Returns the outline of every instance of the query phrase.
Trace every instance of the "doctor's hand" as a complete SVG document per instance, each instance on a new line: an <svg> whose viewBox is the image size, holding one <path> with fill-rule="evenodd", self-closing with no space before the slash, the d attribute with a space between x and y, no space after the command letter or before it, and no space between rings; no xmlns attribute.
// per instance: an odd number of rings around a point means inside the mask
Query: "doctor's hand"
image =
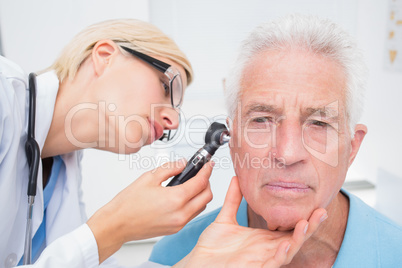
<svg viewBox="0 0 402 268"><path fill-rule="evenodd" d="M221 211L216 219L201 235L195 247L187 256L173 267L278 267L290 263L303 244L317 229L320 224L321 219L325 219L326 212L323 208L315 210L309 220L310 221L302 220L297 223L294 230L285 232L279 231L273 231L239 226L236 219L236 215L242 198L237 177L233 177Z"/></svg>
<svg viewBox="0 0 402 268"><path fill-rule="evenodd" d="M181 229L192 219L205 209L207 203L212 200L212 193L210 188L209 179L214 163L209 162L199 171L197 175L183 184L172 187L165 187L161 186L162 182L180 173L186 165L185 161L167 163L151 171L145 173L122 191L111 201L99 210L89 219L87 223L94 235L97 242L99 255L99 263L103 262L107 258L119 249L125 242L176 233Z"/></svg>

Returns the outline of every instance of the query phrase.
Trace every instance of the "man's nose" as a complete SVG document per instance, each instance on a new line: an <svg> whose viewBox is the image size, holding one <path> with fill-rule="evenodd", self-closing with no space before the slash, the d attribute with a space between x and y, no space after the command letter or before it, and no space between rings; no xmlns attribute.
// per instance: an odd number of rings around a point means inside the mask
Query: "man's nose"
<svg viewBox="0 0 402 268"><path fill-rule="evenodd" d="M275 139L272 145L272 152L275 158L279 161L286 165L291 165L299 162L303 162L308 156L308 152L305 148L303 143L302 134L302 126L298 120L287 119L283 119L277 124L276 128L276 132Z"/></svg>

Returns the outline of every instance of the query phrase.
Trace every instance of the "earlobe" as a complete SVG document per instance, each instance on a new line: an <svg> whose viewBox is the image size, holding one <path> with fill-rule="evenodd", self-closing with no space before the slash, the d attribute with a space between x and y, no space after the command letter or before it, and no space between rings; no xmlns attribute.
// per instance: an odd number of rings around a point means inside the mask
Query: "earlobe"
<svg viewBox="0 0 402 268"><path fill-rule="evenodd" d="M99 40L95 45L92 51L91 55L94 69L95 73L99 76L103 74L104 71L111 62L113 58L118 50L117 46L113 41L109 40Z"/></svg>
<svg viewBox="0 0 402 268"><path fill-rule="evenodd" d="M367 133L367 128L365 125L361 124L357 124L355 128L355 131L353 139L351 141L351 151L349 159L349 166L352 164L356 156L364 138Z"/></svg>

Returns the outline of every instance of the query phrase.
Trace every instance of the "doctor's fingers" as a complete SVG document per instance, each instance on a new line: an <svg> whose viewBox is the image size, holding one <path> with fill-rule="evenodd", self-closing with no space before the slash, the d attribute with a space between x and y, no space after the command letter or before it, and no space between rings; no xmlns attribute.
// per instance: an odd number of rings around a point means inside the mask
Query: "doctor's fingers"
<svg viewBox="0 0 402 268"><path fill-rule="evenodd" d="M227 192L223 206L215 221L215 222L220 223L225 223L238 224L236 219L239 206L240 206L242 198L242 194L240 188L238 179L235 175L232 179Z"/></svg>
<svg viewBox="0 0 402 268"><path fill-rule="evenodd" d="M182 184L170 187L160 187L160 194L164 194L169 203L169 213L173 219L174 225L177 225L181 228L190 220L196 216L205 209L206 205L212 200L212 193L209 182L209 178L211 175L214 163L206 163L194 177ZM156 171L157 176L170 174L159 167Z"/></svg>
<svg viewBox="0 0 402 268"><path fill-rule="evenodd" d="M308 221L304 220L300 220L296 225L292 236L292 242L291 240L292 245L301 246L305 241L309 239L314 232L317 231L318 227L319 227L321 222L327 218L324 217L328 214L326 214L326 210L322 208L319 208L314 211L310 217Z"/></svg>
<svg viewBox="0 0 402 268"><path fill-rule="evenodd" d="M145 174L151 178L150 182L154 185L161 185L162 182L165 181L170 178L181 173L186 165L187 161L183 158L183 159L177 161L164 163L160 166L146 173Z"/></svg>
<svg viewBox="0 0 402 268"><path fill-rule="evenodd" d="M311 216L310 215L309 221L303 220L299 221L296 225L291 238L288 242L291 244L286 255L286 260L284 264L290 263L293 258L297 253L306 241L311 237L314 232L316 232L321 223L326 219L327 214L325 209L321 208L315 210Z"/></svg>
<svg viewBox="0 0 402 268"><path fill-rule="evenodd" d="M184 214L189 216L188 221L192 220L194 218L204 210L209 202L212 200L213 196L209 182L208 185L203 191L199 193L185 204L185 208L184 206L183 211Z"/></svg>
<svg viewBox="0 0 402 268"><path fill-rule="evenodd" d="M328 217L327 212L324 208L320 208L315 210L308 220L309 224L307 232L305 239L306 239L310 238L312 234L316 231L323 221L324 222Z"/></svg>
<svg viewBox="0 0 402 268"><path fill-rule="evenodd" d="M171 228L169 230L165 235L172 234L177 232L181 230L185 225L199 214L205 209L207 204L212 200L212 192L208 183L208 185L203 191L199 193L189 201L185 201L181 196L176 194L170 195L169 202L169 208L168 214L165 220L170 223ZM177 186L172 187L167 187L166 191L167 190L171 191L175 187L179 187Z"/></svg>
<svg viewBox="0 0 402 268"><path fill-rule="evenodd" d="M282 241L279 245L277 250L274 256L272 257L268 256L268 260L264 263L262 267L267 268L273 268L280 267L286 263L288 263L287 259L289 247L290 247L290 242L288 241Z"/></svg>
<svg viewBox="0 0 402 268"><path fill-rule="evenodd" d="M174 191L176 199L175 206L178 210L175 214L178 223L183 223L183 226L189 221L195 217L205 209L207 204L212 200L213 196L210 185L209 181L214 163L211 163L206 163L202 169L192 178L184 183L183 184L171 187L168 187L171 192Z"/></svg>
<svg viewBox="0 0 402 268"><path fill-rule="evenodd" d="M209 179L212 173L213 167L216 164L212 161L205 164L194 177L183 183L183 184L171 187L175 191L177 191L177 195L181 197L185 202L188 202L206 190L210 191ZM211 199L212 197L212 191L211 193Z"/></svg>

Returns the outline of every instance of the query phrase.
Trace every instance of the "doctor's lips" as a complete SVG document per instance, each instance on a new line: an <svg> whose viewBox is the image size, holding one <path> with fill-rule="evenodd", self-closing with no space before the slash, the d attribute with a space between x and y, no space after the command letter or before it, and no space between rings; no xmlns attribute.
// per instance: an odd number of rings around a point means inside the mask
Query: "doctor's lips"
<svg viewBox="0 0 402 268"><path fill-rule="evenodd" d="M148 119L150 124L150 125L151 143L160 138L163 134L163 129L161 125L157 122L153 120Z"/></svg>

